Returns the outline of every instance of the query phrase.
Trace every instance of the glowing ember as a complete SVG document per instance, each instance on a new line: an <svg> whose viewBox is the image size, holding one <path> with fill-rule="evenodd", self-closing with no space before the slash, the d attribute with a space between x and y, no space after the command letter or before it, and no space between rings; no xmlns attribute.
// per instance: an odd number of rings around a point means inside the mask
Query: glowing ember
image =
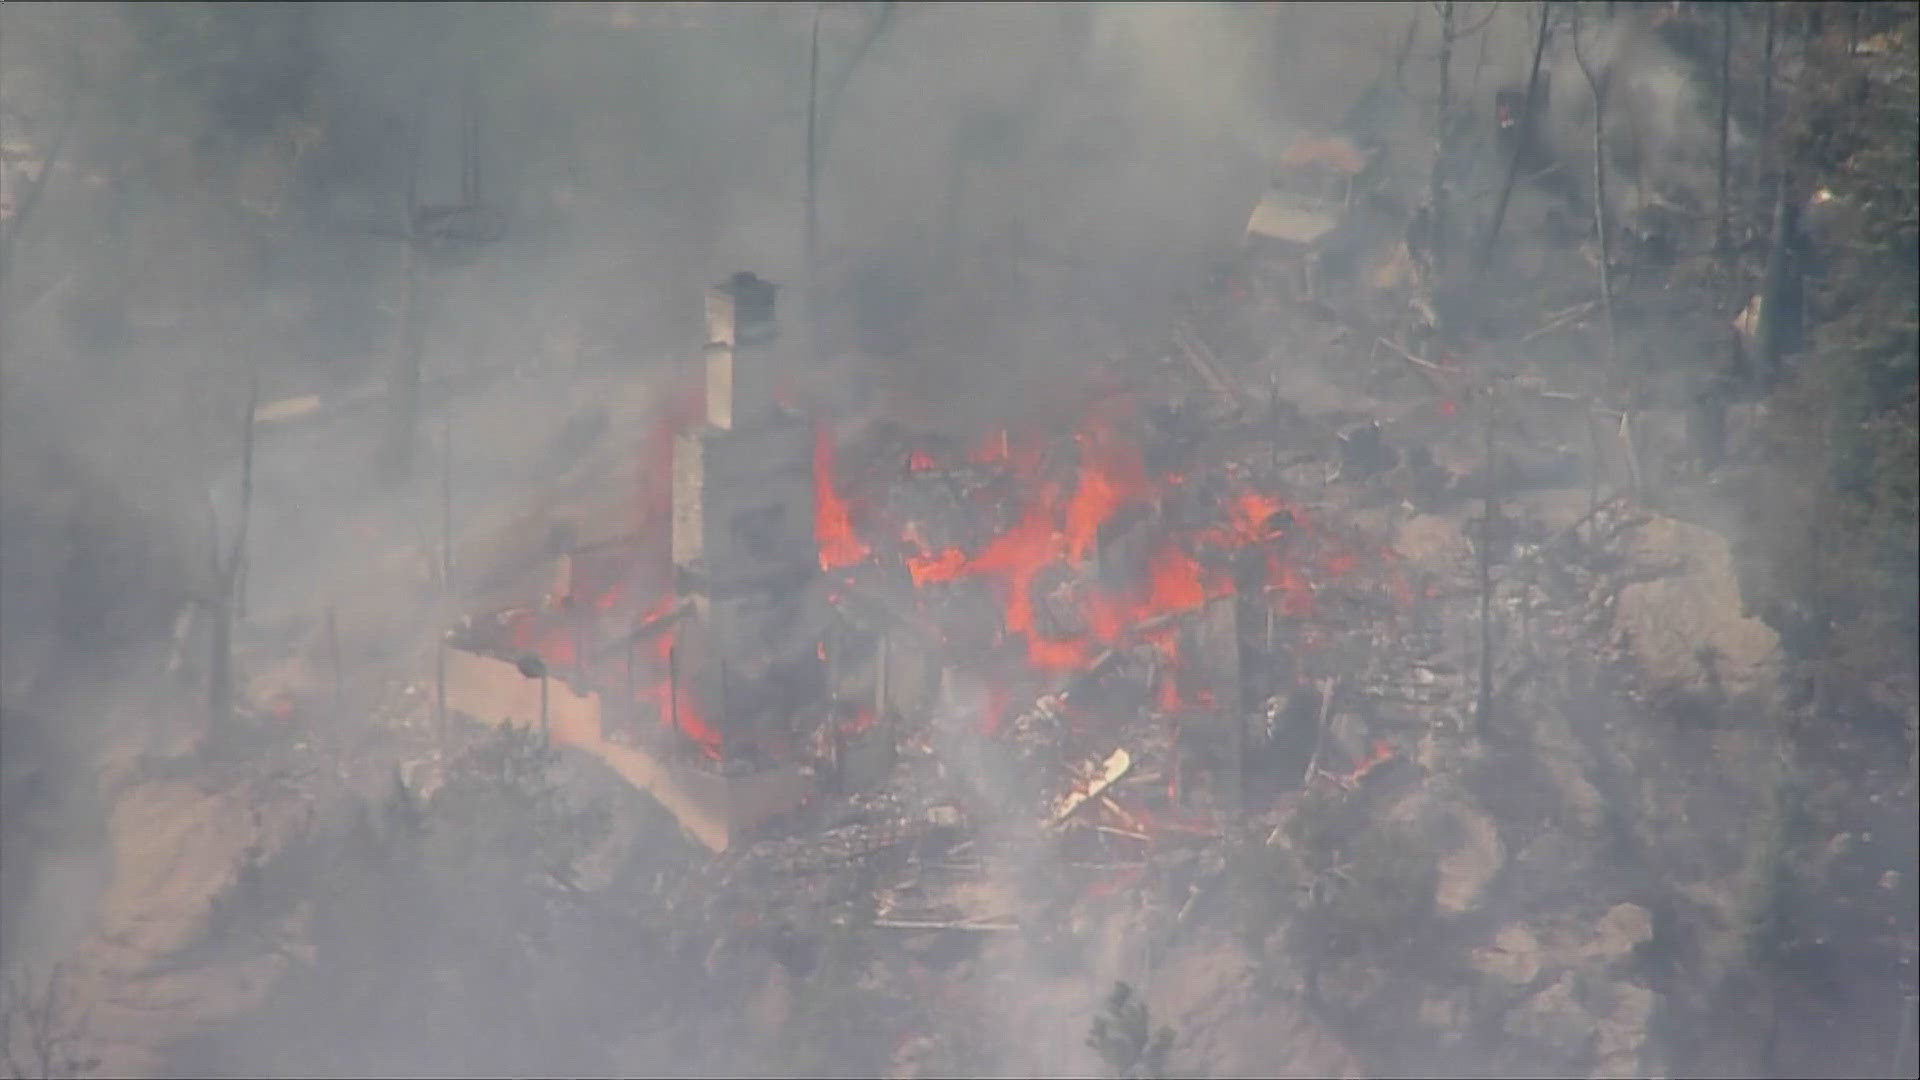
<svg viewBox="0 0 1920 1080"><path fill-rule="evenodd" d="M1186 552L1175 546L1166 546L1155 553L1150 567L1151 590L1147 605L1149 612L1156 614L1197 606L1205 602L1208 592L1203 577L1203 568Z"/></svg>
<svg viewBox="0 0 1920 1080"><path fill-rule="evenodd" d="M1163 659L1152 691L1157 709L1171 715L1215 705L1205 688L1182 685L1179 616L1231 593L1249 565L1263 572L1265 593L1275 612L1302 619L1314 614L1314 575L1349 575L1372 550L1349 551L1319 532L1300 508L1254 486L1253 470L1228 465L1225 473L1234 490L1211 513L1211 520L1194 522L1186 499L1176 523L1165 498L1187 480L1180 474L1148 475L1138 444L1122 425L1135 404L1124 395L1110 395L1088 406L1073 436L1078 461L1070 479L1050 467L1055 443L1046 432L995 429L969 450L967 459L996 477L989 483L968 485L964 497L1014 508L1013 523L979 545L935 546L912 524L902 525L897 547L914 589L927 590L965 578L978 579L1000 604L1002 640L1031 674L1084 670L1105 649L1135 642L1154 648ZM669 674L676 633L669 625L648 630L648 643L627 672L614 661L596 661L611 670L589 671L577 668L579 623L565 614L520 610L508 620L514 648L603 687L624 679L635 699L711 758L720 759L728 748L721 732L700 716L693 696L684 685L675 694ZM874 547L855 528L855 511L866 507L835 487L833 430L816 425L812 464L815 502L814 534L822 570L840 570L869 560ZM1124 560L1132 543L1145 542L1143 573L1129 582L1090 573L1104 527L1124 512L1136 515L1119 549ZM989 735L999 730L1015 697L1026 702L1035 680L1004 668L988 679L978 724ZM603 612L637 609L665 578L640 574L593 586L591 608ZM647 437L649 457L670 460L673 434L696 421L698 398L688 396L666 411ZM830 730L855 736L876 722L870 708L838 714ZM632 622L635 629L672 615L678 596L661 594ZM647 513L656 521L668 516L671 493L656 481L643 491ZM1387 550L1377 552L1399 607L1413 599ZM936 471L942 463L930 449L912 448L903 463L908 474ZM1391 756L1386 744L1377 744L1346 783ZM598 732L556 732L556 737L594 749ZM1066 717L1076 729L1100 720L1077 710ZM1309 626L1295 640L1305 649L1319 642ZM925 481L954 484L970 474L958 471ZM824 664L827 644L819 642L814 653ZM1178 792L1177 775L1168 773L1169 789ZM1005 520L989 510L983 520Z"/></svg>
<svg viewBox="0 0 1920 1080"><path fill-rule="evenodd" d="M721 733L704 722L699 714L692 696L685 687L678 687L672 711L668 714L668 718L681 734L685 735L711 759L720 760L724 752L724 740Z"/></svg>
<svg viewBox="0 0 1920 1080"><path fill-rule="evenodd" d="M839 733L846 736L857 736L872 727L877 722L877 717L871 709L863 707L852 716L841 720L838 726Z"/></svg>
<svg viewBox="0 0 1920 1080"><path fill-rule="evenodd" d="M947 548L935 556L919 555L908 555L906 562L915 588L923 587L930 583L951 581L958 577L968 564L965 553L957 548Z"/></svg>
<svg viewBox="0 0 1920 1080"><path fill-rule="evenodd" d="M1074 436L1080 462L1070 495L1062 501L1058 485L1041 475L1044 441L1031 438L1011 439L1003 429L990 433L972 453L974 461L998 463L1008 472L1022 510L1016 522L973 555L955 546L930 551L913 524L903 528L904 561L914 586L921 589L967 577L986 578L1002 602L1004 633L1024 639L1027 663L1038 671L1063 671L1081 668L1143 623L1191 609L1233 590L1229 575L1204 567L1189 546L1196 543L1218 550L1265 545L1266 579L1277 608L1291 615L1311 614L1312 586L1284 559L1281 545L1294 530L1308 537L1312 529L1278 498L1258 491L1243 491L1222 508L1223 520L1205 529L1160 534L1150 552L1144 581L1093 585L1056 596L1051 602L1068 605L1086 629L1077 636L1039 633L1031 588L1043 569L1061 564L1083 566L1096 552L1102 527L1128 506L1157 507L1164 492L1184 480L1175 474L1156 484L1147 475L1137 445L1119 433L1115 422L1133 403L1115 396L1092 406ZM1176 628L1166 621L1144 635L1170 660L1177 661ZM1178 704L1169 680L1161 689L1163 705Z"/></svg>
<svg viewBox="0 0 1920 1080"><path fill-rule="evenodd" d="M1076 436L1082 460L1074 495L1066 508L1064 525L1070 556L1077 560L1085 558L1093 550L1099 528L1129 501L1151 494L1138 447L1101 427L1087 426Z"/></svg>

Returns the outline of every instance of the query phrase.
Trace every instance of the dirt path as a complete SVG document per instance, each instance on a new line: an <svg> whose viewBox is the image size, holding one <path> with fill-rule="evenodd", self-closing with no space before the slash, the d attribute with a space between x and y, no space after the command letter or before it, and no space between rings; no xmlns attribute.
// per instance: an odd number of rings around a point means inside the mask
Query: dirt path
<svg viewBox="0 0 1920 1080"><path fill-rule="evenodd" d="M100 1074L114 1076L152 1075L165 1044L216 1018L232 1015L256 1003L279 974L284 961L272 956L167 971L160 962L191 943L204 930L211 900L228 883L246 846L286 828L301 811L298 799L265 797L250 784L213 795L184 780L143 782L124 791L108 821L112 863L91 930L78 942L67 963L72 989L88 1006L89 1052L101 1057Z"/></svg>

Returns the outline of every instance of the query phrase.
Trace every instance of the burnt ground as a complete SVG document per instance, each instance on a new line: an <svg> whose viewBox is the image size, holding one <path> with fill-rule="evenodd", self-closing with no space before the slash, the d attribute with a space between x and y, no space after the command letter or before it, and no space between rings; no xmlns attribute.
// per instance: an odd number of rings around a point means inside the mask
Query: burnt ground
<svg viewBox="0 0 1920 1080"><path fill-rule="evenodd" d="M1772 751L1753 696L1699 706L1700 687L1653 686L1617 616L1622 589L1696 571L1624 543L1658 516L1616 509L1567 534L1590 498L1581 487L1502 501L1512 531L1496 560L1496 707L1484 732L1474 724L1479 620L1474 570L1477 499L1418 493L1404 469L1360 482L1326 479L1340 458L1336 430L1376 410L1401 420L1388 439L1402 454L1420 438L1456 477L1474 476L1474 422L1436 409L1433 387L1393 359L1364 378L1379 395L1322 386L1326 406L1300 406L1307 455L1279 476L1293 497L1370 545L1395 547L1397 568L1418 594L1408 610L1340 602L1331 582L1296 664L1340 679L1366 734L1394 744L1394 764L1329 795L1369 823L1448 820L1427 835L1444 902L1388 941L1321 955L1314 904L1283 903L1257 946L1222 930L1229 850L1249 839L1284 852L1286 891L1341 888L1287 837L1298 808L1298 751L1268 763L1278 781L1245 820L1184 837L1157 829L1144 853L1123 838L1070 849L1038 846L1023 815L994 811L990 779L1017 742L903 732L903 763L883 793L793 824L785 837L716 861L679 884L691 932L710 934L715 1000L755 999L752 1024L783 1031L820 953L809 928L864 908L877 923L1008 919L1022 930L868 928L869 977L901 1006L873 1022L896 1033L893 1070L1073 1073L1089 1069L1079 1037L1107 980L1133 980L1180 1035L1179 1052L1221 1074L1749 1072L1755 979L1742 962L1756 824L1767 802ZM304 805L379 791L397 765L426 780L434 761L425 656L396 645L390 660L355 677L376 722L350 737L324 741L264 714L252 760L214 769L185 757L136 768L114 820L142 828L138 846L120 843L90 972L102 985L99 1021L136 1070L146 1047L247 1008L273 979L271 958L158 959L183 948L230 860ZM1898 1037L1897 987L1911 984L1911 824L1894 810L1912 795L1889 744L1864 736L1795 748L1803 798L1792 844L1825 875L1798 886L1786 916L1792 948L1772 986L1781 1018L1774 1059L1815 1075L1873 1074ZM1213 461L1264 457L1265 420L1228 423L1212 444ZM1152 722L1109 729L1089 742L1152 753ZM968 1023L1000 1033L985 1056L962 1054ZM612 874L604 889L660 888ZM308 620L304 656L322 665ZM1155 368L1178 391L1179 363Z"/></svg>

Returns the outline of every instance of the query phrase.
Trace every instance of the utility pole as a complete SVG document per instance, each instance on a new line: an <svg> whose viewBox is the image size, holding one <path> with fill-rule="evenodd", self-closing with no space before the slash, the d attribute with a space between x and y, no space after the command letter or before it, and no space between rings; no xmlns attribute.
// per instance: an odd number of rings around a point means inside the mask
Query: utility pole
<svg viewBox="0 0 1920 1080"><path fill-rule="evenodd" d="M470 75L461 95L460 139L461 169L459 199L450 203L422 204L418 191L428 114L427 86L420 86L406 190L406 221L398 234L383 229L374 234L404 242L400 333L388 379L388 416L380 458L381 468L389 479L405 479L413 465L427 321L426 272L431 265L459 264L477 257L480 247L502 238L505 232L504 212L485 203L481 181L481 116L478 90Z"/></svg>

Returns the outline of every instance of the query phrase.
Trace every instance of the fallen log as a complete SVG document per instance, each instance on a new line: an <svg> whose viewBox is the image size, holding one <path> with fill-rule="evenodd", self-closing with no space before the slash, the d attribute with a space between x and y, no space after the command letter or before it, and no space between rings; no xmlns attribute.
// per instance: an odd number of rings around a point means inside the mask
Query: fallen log
<svg viewBox="0 0 1920 1080"><path fill-rule="evenodd" d="M891 919L882 918L873 920L871 925L877 928L912 930L961 930L983 932L1014 931L1020 928L1019 923L1008 920L956 920L952 921Z"/></svg>
<svg viewBox="0 0 1920 1080"><path fill-rule="evenodd" d="M1386 346L1411 364L1427 378L1441 393L1454 393L1457 388L1451 380L1462 377L1462 373L1454 371L1415 356L1403 348L1383 337L1376 337L1377 344Z"/></svg>
<svg viewBox="0 0 1920 1080"><path fill-rule="evenodd" d="M1583 315L1591 311L1600 302L1596 301L1585 302L1549 316L1547 320L1533 330L1519 338L1516 344L1524 344L1573 322Z"/></svg>

